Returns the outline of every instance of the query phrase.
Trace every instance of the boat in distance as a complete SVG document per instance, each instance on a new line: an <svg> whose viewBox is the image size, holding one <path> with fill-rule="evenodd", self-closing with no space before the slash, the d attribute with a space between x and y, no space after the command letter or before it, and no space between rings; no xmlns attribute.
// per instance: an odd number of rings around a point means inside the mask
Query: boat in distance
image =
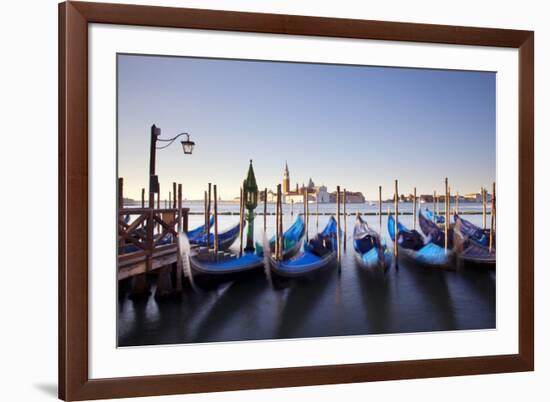
<svg viewBox="0 0 550 402"><path fill-rule="evenodd" d="M334 262L337 256L337 222L332 215L324 229L308 242L304 244L304 250L296 256L285 260L279 260L272 256L269 259L272 272L277 275L285 277L297 277L307 275L323 268Z"/></svg>
<svg viewBox="0 0 550 402"><path fill-rule="evenodd" d="M430 209L426 208L425 212L427 219L429 219L431 221L435 220L435 223L440 224L446 223L445 222L445 217L442 215L436 215L434 220L434 214Z"/></svg>
<svg viewBox="0 0 550 402"><path fill-rule="evenodd" d="M421 265L437 267L447 267L450 260L451 253L440 246L432 242L426 242L422 235L418 231L408 229L398 221L397 233L395 233L395 219L392 213L388 218L388 230L391 240L395 241L396 235L399 249L399 254L403 255Z"/></svg>

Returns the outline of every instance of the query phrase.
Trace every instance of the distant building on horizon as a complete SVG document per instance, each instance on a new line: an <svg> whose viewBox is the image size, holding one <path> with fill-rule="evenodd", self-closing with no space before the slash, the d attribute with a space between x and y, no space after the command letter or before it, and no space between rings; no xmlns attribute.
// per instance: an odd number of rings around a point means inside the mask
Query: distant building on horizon
<svg viewBox="0 0 550 402"><path fill-rule="evenodd" d="M346 203L364 203L367 201L362 193L363 192L356 192L346 191ZM330 202L332 203L336 203L337 201L337 195L336 191L330 193ZM341 192L341 196L343 197L343 192L342 190ZM341 202L343 202L343 198L341 200Z"/></svg>
<svg viewBox="0 0 550 402"><path fill-rule="evenodd" d="M304 192L307 189L308 197L308 201L318 201L320 203L326 203L330 202L329 194L325 185L317 186L310 177L307 186L303 182L301 187L297 182L294 190L291 190L290 177L287 161L285 163L285 167L283 175L283 181L282 190L284 203L288 203L295 202L299 203L303 202Z"/></svg>

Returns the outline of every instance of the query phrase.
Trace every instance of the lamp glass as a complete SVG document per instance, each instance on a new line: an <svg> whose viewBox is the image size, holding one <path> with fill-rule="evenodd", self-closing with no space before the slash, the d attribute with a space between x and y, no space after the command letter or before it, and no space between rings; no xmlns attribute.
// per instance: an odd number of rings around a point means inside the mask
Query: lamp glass
<svg viewBox="0 0 550 402"><path fill-rule="evenodd" d="M181 143L183 148L184 154L192 154L195 143L194 142L189 140L181 141Z"/></svg>

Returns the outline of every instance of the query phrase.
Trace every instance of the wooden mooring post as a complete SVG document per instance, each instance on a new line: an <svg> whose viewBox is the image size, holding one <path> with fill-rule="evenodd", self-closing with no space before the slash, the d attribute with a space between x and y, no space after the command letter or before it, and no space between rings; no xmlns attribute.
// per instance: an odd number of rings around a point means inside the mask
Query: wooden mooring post
<svg viewBox="0 0 550 402"><path fill-rule="evenodd" d="M341 235L340 214L341 216L340 209L341 196L340 193L340 186L337 186L336 201L337 199L337 214L336 212L337 218L337 257L338 269L340 272L341 268Z"/></svg>
<svg viewBox="0 0 550 402"><path fill-rule="evenodd" d="M119 178L118 179L118 198L117 203L118 211L120 211L124 208L123 201L123 178L121 177ZM119 251L123 249L125 242L123 238L122 237L119 241L118 248L119 246ZM118 222L120 219L120 214L117 213L117 227L118 228L119 223ZM117 229L117 233L118 233L118 229Z"/></svg>
<svg viewBox="0 0 550 402"><path fill-rule="evenodd" d="M436 222L436 212L437 194L435 190L433 193L433 203L432 220L434 222Z"/></svg>
<svg viewBox="0 0 550 402"><path fill-rule="evenodd" d="M123 209L124 208L123 201L123 185L124 181L122 177L118 178L118 207L119 209Z"/></svg>
<svg viewBox="0 0 550 402"><path fill-rule="evenodd" d="M417 196L416 187L414 187L413 194L413 230L416 230L417 212Z"/></svg>
<svg viewBox="0 0 550 402"><path fill-rule="evenodd" d="M275 227L276 231L275 238L275 257L278 258L279 254L279 196L279 185L277 185L276 195L275 202L276 203L275 208Z"/></svg>
<svg viewBox="0 0 550 402"><path fill-rule="evenodd" d="M484 230L487 229L486 218L486 204L487 193L486 189L482 187L481 191L482 193L483 212L483 228Z"/></svg>
<svg viewBox="0 0 550 402"><path fill-rule="evenodd" d="M306 243L308 240L308 213L307 209L308 205L307 199L308 195L308 191L306 187L303 190L303 209L305 228L305 233Z"/></svg>
<svg viewBox="0 0 550 402"><path fill-rule="evenodd" d="M218 256L219 249L218 230L218 219L217 198L217 186L215 183L213 187L214 205L213 209L214 211L214 252L217 260Z"/></svg>
<svg viewBox="0 0 550 402"><path fill-rule="evenodd" d="M178 195L177 199L178 205L178 211L177 215L178 219L178 233L184 233L185 229L185 224L183 220L182 195L182 184L178 184ZM176 274L176 292L181 293L182 289L182 281L183 277L182 266L178 266L176 262L175 266Z"/></svg>
<svg viewBox="0 0 550 402"><path fill-rule="evenodd" d="M242 256L243 252L243 247L244 217L244 191L243 187L241 187L240 192L240 201L239 222L239 255Z"/></svg>
<svg viewBox="0 0 550 402"><path fill-rule="evenodd" d="M344 188L343 193L343 215L344 219L343 240L343 247L344 251L346 251L347 243L347 210L346 206L347 202L347 192L346 188Z"/></svg>
<svg viewBox="0 0 550 402"><path fill-rule="evenodd" d="M174 195L173 201L173 205L172 208L176 209L177 207L177 203L176 196L177 186L176 182L173 182L172 191Z"/></svg>
<svg viewBox="0 0 550 402"><path fill-rule="evenodd" d="M160 209L160 190L160 182L158 185L157 202L157 209ZM160 235L161 230L161 226L158 222L156 225L157 233L159 233Z"/></svg>
<svg viewBox="0 0 550 402"><path fill-rule="evenodd" d="M398 191L398 181L396 178L394 182L395 187L394 202L394 210L395 214L394 225L394 254L396 265L397 267L398 249L398 223L399 209L398 204L399 200Z"/></svg>
<svg viewBox="0 0 550 402"><path fill-rule="evenodd" d="M439 196L436 192L436 202L435 207L436 209L434 211L435 217L436 217L440 215L439 207L440 195Z"/></svg>
<svg viewBox="0 0 550 402"><path fill-rule="evenodd" d="M212 184L208 182L208 192L207 213L207 225L206 230L207 235L206 237L207 241L207 245L208 249L211 246L210 241L210 231L211 227L210 224L211 204L212 188Z"/></svg>
<svg viewBox="0 0 550 402"><path fill-rule="evenodd" d="M449 185L448 190L448 194L447 203L448 201L447 212L448 228L450 228L451 207L451 199L452 195L451 188Z"/></svg>
<svg viewBox="0 0 550 402"><path fill-rule="evenodd" d="M204 228L206 232L207 224L207 223L209 219L207 208L207 191L204 191L204 207L203 205L204 213Z"/></svg>
<svg viewBox="0 0 550 402"><path fill-rule="evenodd" d="M281 184L277 184L277 201L276 224L277 228L276 233L276 259L282 259L283 253L284 244L283 231L283 218L282 201L282 197Z"/></svg>
<svg viewBox="0 0 550 402"><path fill-rule="evenodd" d="M448 179L446 176L445 181L445 212L444 232L444 237L445 253L448 248L448 198L449 192L448 183Z"/></svg>
<svg viewBox="0 0 550 402"><path fill-rule="evenodd" d="M263 217L263 228L265 234L267 227L267 188L265 188L263 194L264 192L264 198Z"/></svg>
<svg viewBox="0 0 550 402"><path fill-rule="evenodd" d="M279 254L278 258L281 260L283 259L284 247L284 226L283 221L284 217L283 206L283 198L281 185L279 185L279 192L280 196L279 207L280 214L279 215L279 243L280 241L279 250Z"/></svg>
<svg viewBox="0 0 550 402"><path fill-rule="evenodd" d="M493 181L492 188L491 212L490 221L490 228L489 247L489 251L493 253L494 233L496 225L496 183L494 182Z"/></svg>
<svg viewBox="0 0 550 402"><path fill-rule="evenodd" d="M379 186L378 197L378 203L379 209L378 207L379 225L379 232L381 235L382 231L382 186Z"/></svg>

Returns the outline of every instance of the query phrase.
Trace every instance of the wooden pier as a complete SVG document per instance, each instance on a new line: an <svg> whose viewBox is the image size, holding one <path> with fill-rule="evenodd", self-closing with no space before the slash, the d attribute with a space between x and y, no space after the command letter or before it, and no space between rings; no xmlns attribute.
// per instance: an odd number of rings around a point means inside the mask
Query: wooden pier
<svg viewBox="0 0 550 402"><path fill-rule="evenodd" d="M152 209L148 208L119 208L118 227L119 248L118 257L118 279L120 280L155 270L161 267L175 263L177 259L177 224L179 217L177 208ZM184 233L188 231L188 208L182 208L183 228ZM131 223L124 223L125 216L130 216ZM124 251L131 245L136 247L130 252ZM172 237L170 243L162 244L166 239ZM154 227L158 225L160 230L155 231ZM153 227L153 230L147 230L148 227Z"/></svg>
<svg viewBox="0 0 550 402"><path fill-rule="evenodd" d="M160 208L160 199L158 195L155 203L155 193L149 193L149 207L145 207L144 190L142 190L142 200L140 208L125 208L123 204L123 179L119 177L118 190L118 211L117 234L118 242L117 265L117 277L119 281L155 271L163 267L170 267L177 262L178 247L177 243L179 224L183 225L181 229L185 234L188 230L188 208L182 208L181 183L179 186L178 197L176 197L176 183L173 183L174 191L170 200L172 204L167 208Z"/></svg>

